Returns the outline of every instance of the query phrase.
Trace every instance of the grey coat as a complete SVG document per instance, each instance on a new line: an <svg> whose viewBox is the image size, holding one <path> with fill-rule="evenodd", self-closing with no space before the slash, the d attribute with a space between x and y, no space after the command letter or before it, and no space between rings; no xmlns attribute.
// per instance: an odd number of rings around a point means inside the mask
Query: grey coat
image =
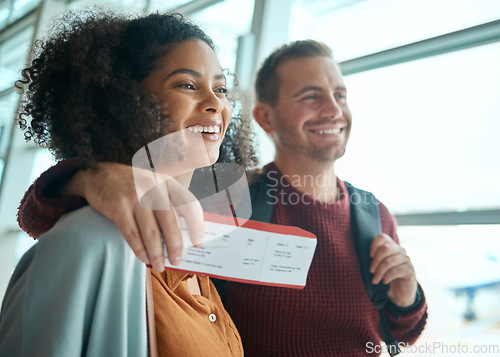
<svg viewBox="0 0 500 357"><path fill-rule="evenodd" d="M27 356L59 356L63 357L80 356L147 356L147 334L145 300L145 265L137 259L113 223L87 206L63 216L51 230L40 237L39 241L24 255L13 274L3 301L0 316L0 357Z"/></svg>

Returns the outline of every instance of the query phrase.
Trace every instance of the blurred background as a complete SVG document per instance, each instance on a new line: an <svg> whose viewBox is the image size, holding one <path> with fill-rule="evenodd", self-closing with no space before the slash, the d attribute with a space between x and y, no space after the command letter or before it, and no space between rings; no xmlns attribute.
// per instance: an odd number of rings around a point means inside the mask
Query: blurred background
<svg viewBox="0 0 500 357"><path fill-rule="evenodd" d="M333 48L335 58L341 65L349 92L348 99L353 115L353 127L347 153L336 165L339 177L374 193L395 215L399 224L399 238L412 259L429 303L429 317L427 327L417 344L467 345L470 353L475 346L480 356L500 356L500 4L498 0L126 0L105 1L36 0L0 0L0 297L4 293L13 270L20 257L35 241L23 233L17 225L16 212L23 193L40 173L54 163L49 152L24 141L22 134L14 122L19 98L13 84L26 64L31 43L43 34L52 18L66 9L76 9L95 4L137 12L176 10L193 19L215 40L221 64L238 77L239 87L232 91L240 109L247 114L251 111L253 74L265 57L275 48L288 41L310 38L323 41ZM273 160L273 146L257 126L261 165ZM435 355L454 355L452 348L443 348L434 351ZM422 349L420 353L408 351L402 355L428 355Z"/></svg>

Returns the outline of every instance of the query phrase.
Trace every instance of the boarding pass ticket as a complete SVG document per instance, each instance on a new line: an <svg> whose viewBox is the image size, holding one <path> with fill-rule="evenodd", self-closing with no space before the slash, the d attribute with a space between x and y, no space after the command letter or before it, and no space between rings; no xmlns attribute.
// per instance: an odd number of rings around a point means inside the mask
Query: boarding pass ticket
<svg viewBox="0 0 500 357"><path fill-rule="evenodd" d="M221 216L213 214L205 214L205 234L203 244L199 247L193 247L189 237L189 233L184 220L180 219L182 236L184 241L184 249L181 263L176 266L171 265L166 257L165 264L167 269L199 274L222 279L239 282L301 289L305 286L308 273L317 244L316 237L311 233L295 227L272 224ZM164 245L165 258L167 253Z"/></svg>

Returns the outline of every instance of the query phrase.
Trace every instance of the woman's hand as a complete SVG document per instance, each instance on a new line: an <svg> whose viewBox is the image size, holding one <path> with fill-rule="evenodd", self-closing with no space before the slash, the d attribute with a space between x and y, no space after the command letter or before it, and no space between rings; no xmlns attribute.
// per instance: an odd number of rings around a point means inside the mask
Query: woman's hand
<svg viewBox="0 0 500 357"><path fill-rule="evenodd" d="M197 245L201 243L204 233L204 221L203 213L200 203L190 191L172 178L158 186L165 185L162 189L155 185L151 171L138 169L122 164L102 162L98 164L98 168L77 172L63 190L63 195L76 195L84 197L93 208L114 222L138 258L158 271L163 271L165 266L161 236L162 232L165 243L170 264L177 265L181 262L183 243L179 225L179 215L185 219L193 245ZM146 194L148 202L147 207L155 207L170 208L153 210L141 206L136 188L135 181L139 181L147 187L156 187Z"/></svg>

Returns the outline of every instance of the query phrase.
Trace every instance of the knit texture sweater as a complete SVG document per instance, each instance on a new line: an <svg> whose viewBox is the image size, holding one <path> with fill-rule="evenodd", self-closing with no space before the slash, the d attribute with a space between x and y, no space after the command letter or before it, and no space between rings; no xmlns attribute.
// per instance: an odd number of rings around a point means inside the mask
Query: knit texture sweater
<svg viewBox="0 0 500 357"><path fill-rule="evenodd" d="M276 182L274 195L278 199L273 211L272 223L297 226L315 234L317 238L317 247L304 289L300 290L236 283L229 284L224 304L240 332L246 356L374 356L381 339L378 330L379 315L374 305L369 301L364 286L351 230L349 198L344 182L338 180L342 198L331 204L322 203L295 190L282 175L272 162L263 171L269 175L271 185ZM400 343L413 343L423 330L427 318L425 299L413 309L403 313L392 304L385 309L393 334ZM382 231L398 242L395 220L385 206L380 204Z"/></svg>
<svg viewBox="0 0 500 357"><path fill-rule="evenodd" d="M330 204L321 203L295 190L286 179L281 179L281 173L273 163L265 166L265 172L269 172L273 182L277 182L275 196L279 198L273 212L272 223L297 226L317 235L318 243L305 288L301 290L236 283L230 283L225 298L224 304L240 333L246 356L376 356L381 339L378 330L378 312L367 296L363 283L350 225L349 199L344 182L337 180L342 194L340 200ZM85 200L77 197L55 198L55 189L78 170L78 159L62 161L41 175L29 189L22 200L18 214L18 220L22 229L35 238L52 227L62 214L85 205ZM422 303L409 311L402 311L389 303L385 309L394 337L402 343L414 343L424 328L427 316L427 308L421 287ZM395 220L384 205L380 204L382 231L398 242Z"/></svg>

